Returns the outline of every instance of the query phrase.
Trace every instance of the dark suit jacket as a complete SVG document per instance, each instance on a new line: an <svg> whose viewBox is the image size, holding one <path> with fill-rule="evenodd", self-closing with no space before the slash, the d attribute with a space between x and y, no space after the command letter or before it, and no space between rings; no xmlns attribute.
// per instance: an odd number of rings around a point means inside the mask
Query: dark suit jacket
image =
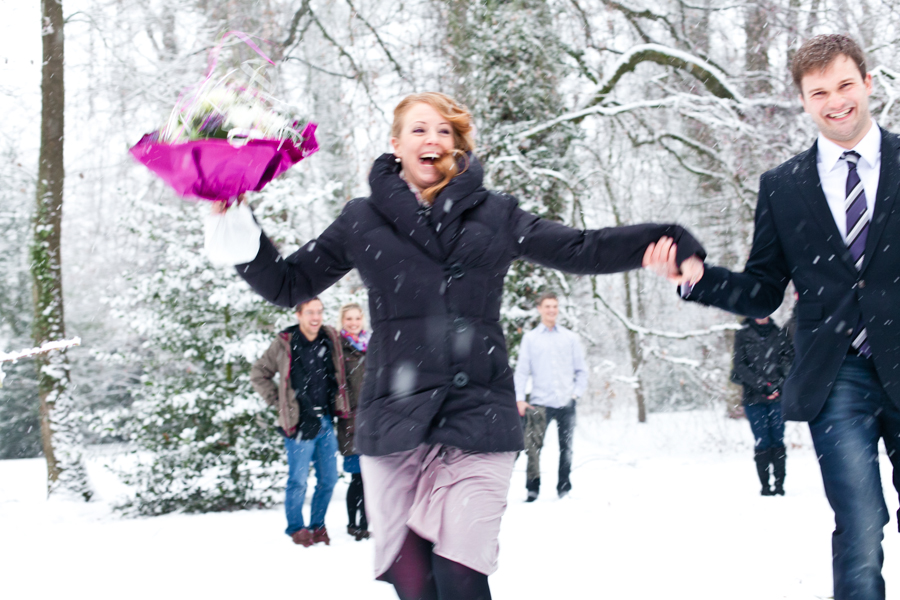
<svg viewBox="0 0 900 600"><path fill-rule="evenodd" d="M861 313L864 317L875 366L886 393L900 407L900 209L896 198L900 181L900 137L882 130L881 166L879 184L861 271L857 271L835 223L821 187L817 169L817 145L762 175L756 212L753 245L743 273L735 273L720 267L708 266L702 279L692 290L688 299L751 317L762 318L772 313L782 302L787 283L792 279L799 294L795 339L795 361L783 391L783 403L786 419L806 421L816 418L833 386L837 373L850 347L851 335Z"/></svg>

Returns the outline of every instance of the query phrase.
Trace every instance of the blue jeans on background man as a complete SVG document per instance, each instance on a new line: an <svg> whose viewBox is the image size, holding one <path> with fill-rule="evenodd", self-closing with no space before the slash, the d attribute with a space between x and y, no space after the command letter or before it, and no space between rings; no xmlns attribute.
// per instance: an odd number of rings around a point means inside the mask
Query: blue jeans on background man
<svg viewBox="0 0 900 600"><path fill-rule="evenodd" d="M288 524L285 532L288 536L305 527L302 511L306 495L310 464L314 462L317 481L311 504L309 529L315 529L323 526L328 505L338 478L336 455L338 448L337 441L330 417L322 416L320 433L313 440L301 440L284 437L289 469L285 500L285 510Z"/></svg>
<svg viewBox="0 0 900 600"><path fill-rule="evenodd" d="M834 600L884 600L885 584L881 573L883 562L883 528L889 521L878 464L878 441L883 438L892 464L894 486L900 493L900 411L885 393L871 360L856 355L848 355L838 373L832 390L821 412L809 425L821 469L826 495L835 513L835 530L832 537L833 553Z"/></svg>
<svg viewBox="0 0 900 600"><path fill-rule="evenodd" d="M779 448L784 446L784 422L781 402L744 404L745 414L750 424L755 440L755 450L766 450L772 448Z"/></svg>

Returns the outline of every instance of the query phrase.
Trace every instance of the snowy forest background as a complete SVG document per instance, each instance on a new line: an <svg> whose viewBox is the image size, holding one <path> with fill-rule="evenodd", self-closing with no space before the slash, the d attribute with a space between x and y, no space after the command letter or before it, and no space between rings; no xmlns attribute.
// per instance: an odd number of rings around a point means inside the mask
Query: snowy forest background
<svg viewBox="0 0 900 600"><path fill-rule="evenodd" d="M367 173L374 158L387 150L392 107L406 93L436 89L454 95L473 111L488 187L515 194L526 209L581 229L659 220L683 223L705 243L711 262L740 269L748 252L758 175L812 144L816 131L798 104L786 65L802 40L819 32L850 32L867 50L876 85L871 107L878 124L894 130L900 89L900 2L882 0L766 0L750 3L713 0L392 0L65 0L65 174L61 251L65 336L80 336L83 345L51 359L6 363L0 398L0 458L36 457L43 452L38 399L52 378L57 401L50 416L67 488L89 497L91 488L79 469L80 449L89 444L118 444L134 454L122 477L135 491L125 508L143 514L266 506L278 501L286 466L272 431L275 419L249 387L249 366L293 315L260 301L230 269L213 268L202 253L201 206L183 202L127 154L128 147L162 123L181 91L203 77L208 53L226 31L239 30L258 37L279 68L270 70L270 91L317 122L321 150L251 200L264 227L287 254L321 231L348 199L368 194ZM560 292L563 322L582 336L590 367L590 389L579 410L604 418L625 411L641 422L657 412L715 408L723 414L738 394L728 381L735 316L678 302L671 285L648 273L576 278L517 263L507 281L503 314L512 355L522 331L534 325L533 298L545 289ZM35 325L48 315L36 308L33 279L42 275L33 253L41 114L41 2L2 0L0 103L6 123L0 135L0 352L33 346ZM342 302L367 299L352 273L322 298L332 323ZM221 56L237 65L253 56L236 38ZM793 303L790 291L775 320L783 324Z"/></svg>

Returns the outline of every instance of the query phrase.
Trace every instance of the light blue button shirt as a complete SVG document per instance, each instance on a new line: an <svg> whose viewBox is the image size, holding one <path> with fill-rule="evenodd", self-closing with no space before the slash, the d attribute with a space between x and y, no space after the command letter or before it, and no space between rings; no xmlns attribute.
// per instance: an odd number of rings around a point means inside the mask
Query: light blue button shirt
<svg viewBox="0 0 900 600"><path fill-rule="evenodd" d="M565 406L575 397L581 397L587 389L587 375L582 347L576 334L558 324L550 330L541 322L537 327L524 335L521 344L514 379L517 401L525 401L527 384L530 378L532 382L530 404L556 408Z"/></svg>

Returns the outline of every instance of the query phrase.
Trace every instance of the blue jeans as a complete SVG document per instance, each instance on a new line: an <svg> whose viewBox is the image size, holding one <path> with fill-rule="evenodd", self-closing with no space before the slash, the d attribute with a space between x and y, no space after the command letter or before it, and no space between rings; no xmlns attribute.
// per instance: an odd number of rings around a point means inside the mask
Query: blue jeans
<svg viewBox="0 0 900 600"><path fill-rule="evenodd" d="M784 446L784 422L781 402L773 402L771 403L744 404L745 413L750 424L755 440L755 450L766 450L772 448L780 448Z"/></svg>
<svg viewBox="0 0 900 600"><path fill-rule="evenodd" d="M883 562L883 528L889 521L878 464L878 440L883 437L892 464L894 487L900 492L900 411L885 393L871 360L849 354L838 373L832 390L821 412L809 425L821 469L826 495L835 513L835 530L832 537L834 592L834 600L884 600L885 584L881 574Z"/></svg>
<svg viewBox="0 0 900 600"><path fill-rule="evenodd" d="M289 470L285 501L285 510L288 524L285 533L289 535L305 527L302 511L306 495L310 464L314 461L317 481L311 504L309 528L313 529L324 526L325 514L338 478L336 455L338 449L337 442L330 417L321 417L321 430L314 440L298 440L285 437L284 442L287 455Z"/></svg>

